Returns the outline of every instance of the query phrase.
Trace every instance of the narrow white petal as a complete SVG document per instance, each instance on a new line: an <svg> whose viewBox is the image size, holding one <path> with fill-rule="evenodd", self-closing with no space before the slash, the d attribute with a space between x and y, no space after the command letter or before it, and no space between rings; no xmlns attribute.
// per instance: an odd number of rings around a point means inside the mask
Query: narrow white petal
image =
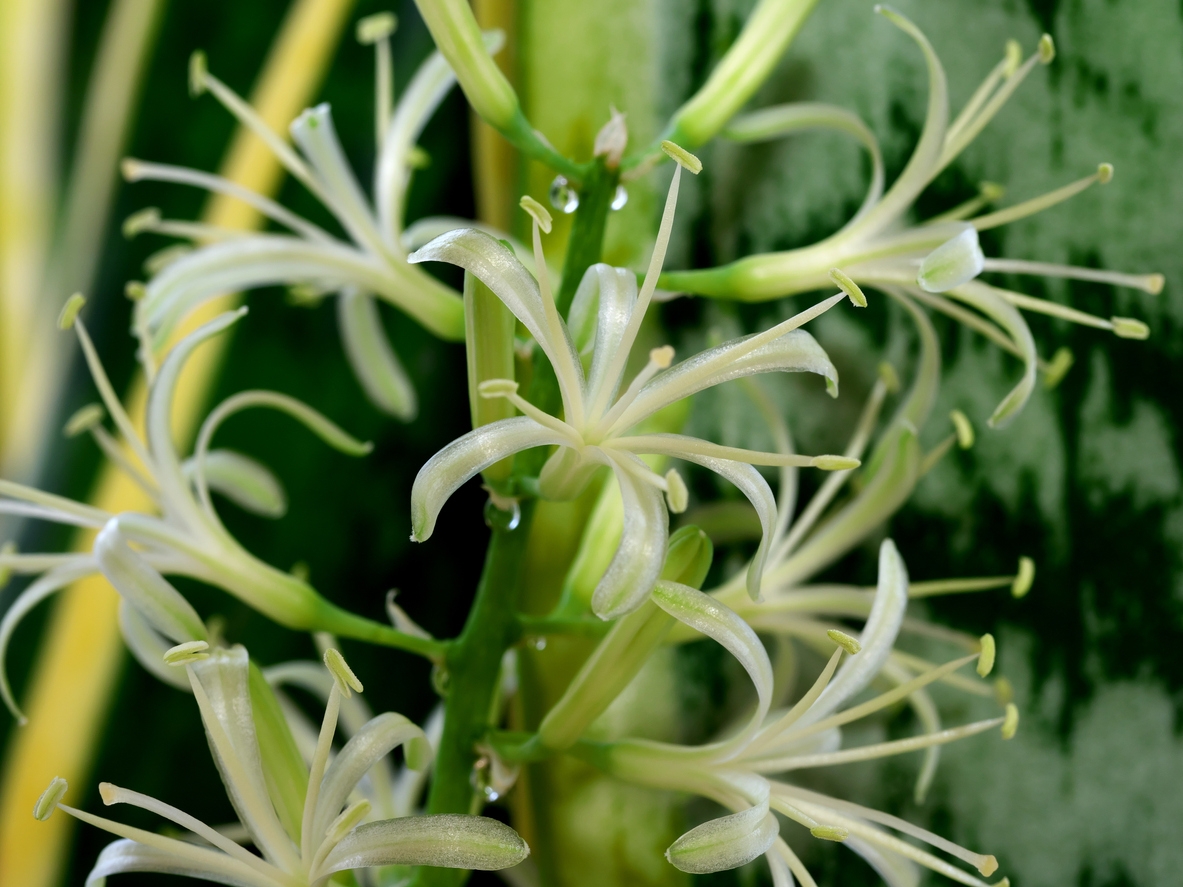
<svg viewBox="0 0 1183 887"><path fill-rule="evenodd" d="M345 353L355 374L372 403L385 412L403 421L410 421L416 416L418 407L416 393L409 377L391 346L384 329L375 300L370 294L352 288L341 293L337 300L337 317Z"/></svg>
<svg viewBox="0 0 1183 887"><path fill-rule="evenodd" d="M581 356L592 357L586 385L589 401L595 402L603 396L604 403L610 401L619 387L620 379L608 379L606 375L612 357L619 348L637 300L637 288L635 276L626 269L614 267L598 262L587 270L577 290L569 312L569 325Z"/></svg>
<svg viewBox="0 0 1183 887"><path fill-rule="evenodd" d="M863 690L880 670L890 654L899 631L907 604L908 577L906 567L891 539L885 539L880 545L878 586L872 608L859 639L862 650L845 661L834 678L810 709L797 723L801 727L817 722Z"/></svg>
<svg viewBox="0 0 1183 887"><path fill-rule="evenodd" d="M752 718L743 731L725 745L737 749L760 727L771 705L773 682L773 671L766 650L753 630L739 615L715 598L688 586L663 580L658 582L653 594L654 602L681 622L710 637L723 646L739 661L753 682L758 696L758 704Z"/></svg>
<svg viewBox="0 0 1183 887"><path fill-rule="evenodd" d="M279 819L267 790L255 727L249 684L249 659L243 647L211 651L210 658L193 663L188 669L213 756L230 800L240 820L250 833L256 845L268 860L289 871L298 871L300 864L299 854Z"/></svg>
<svg viewBox="0 0 1183 887"><path fill-rule="evenodd" d="M197 878L238 887L277 887L278 878L264 876L242 863L217 850L115 823L71 808L70 813L78 819L127 838L108 845L100 854L86 881L87 887L101 887L109 875L130 872L151 872Z"/></svg>
<svg viewBox="0 0 1183 887"><path fill-rule="evenodd" d="M635 400L613 424L616 429L625 430L663 407L703 390L737 378L775 371L816 373L825 377L828 391L837 395L838 373L824 350L807 331L795 329L753 350L746 344L755 336L742 337L707 350L675 365L645 386Z"/></svg>
<svg viewBox="0 0 1183 887"><path fill-rule="evenodd" d="M39 603L61 589L86 576L97 572L97 566L92 557L82 557L76 562L56 567L30 584L9 606L0 622L0 695L14 718L23 724L26 718L16 704L8 678L6 666L6 652L12 635L20 621Z"/></svg>
<svg viewBox="0 0 1183 887"><path fill-rule="evenodd" d="M201 465L204 485L226 497L242 508L258 515L275 518L282 517L287 511L287 499L282 484L268 467L249 456L227 449L217 449L205 453ZM186 478L192 482L198 473L198 464L194 456L182 463L182 470Z"/></svg>
<svg viewBox="0 0 1183 887"><path fill-rule="evenodd" d="M164 664L163 655L173 646L172 642L154 628L149 621L124 597L119 604L119 623L122 636L130 652L143 668L161 681L186 692L191 690L185 670Z"/></svg>
<svg viewBox="0 0 1183 887"><path fill-rule="evenodd" d="M591 609L603 620L613 619L635 610L646 600L659 576L665 559L668 537L668 512L661 490L635 476L630 469L614 459L611 463L621 494L624 520L621 540L606 571L593 592Z"/></svg>
<svg viewBox="0 0 1183 887"><path fill-rule="evenodd" d="M424 865L475 870L497 870L516 865L529 855L529 847L510 827L486 817L446 814L431 816L416 816L387 820L359 826L339 843L312 876L314 881L336 871L382 865Z"/></svg>
<svg viewBox="0 0 1183 887"><path fill-rule="evenodd" d="M914 862L889 849L878 847L858 836L850 835L843 843L864 859L880 876L889 887L920 887L920 871Z"/></svg>
<svg viewBox="0 0 1183 887"><path fill-rule="evenodd" d="M492 423L473 430L440 450L420 469L413 484L411 506L413 539L422 542L431 536L438 515L444 504L458 488L489 465L517 452L539 446L571 444L570 440L526 417L517 417Z"/></svg>
<svg viewBox="0 0 1183 887"><path fill-rule="evenodd" d="M127 539L121 531L118 518L113 518L97 536L94 545L94 553L99 569L120 594L141 612L157 630L177 643L206 639L207 634L204 623L190 604L172 585L143 558L129 547Z"/></svg>
<svg viewBox="0 0 1183 887"><path fill-rule="evenodd" d="M354 735L335 758L327 770L322 782L313 821L312 834L318 841L335 818L358 783L374 764L400 745L406 744L407 760L418 769L423 769L430 761L432 753L423 731L415 724L399 714L388 712L374 718Z"/></svg>
<svg viewBox="0 0 1183 887"><path fill-rule="evenodd" d="M80 503L68 498L45 492L16 482L0 479L0 494L15 499L41 506L49 510L74 516L81 521L79 525L101 527L113 516L109 512ZM50 518L46 519L62 520L59 518Z"/></svg>

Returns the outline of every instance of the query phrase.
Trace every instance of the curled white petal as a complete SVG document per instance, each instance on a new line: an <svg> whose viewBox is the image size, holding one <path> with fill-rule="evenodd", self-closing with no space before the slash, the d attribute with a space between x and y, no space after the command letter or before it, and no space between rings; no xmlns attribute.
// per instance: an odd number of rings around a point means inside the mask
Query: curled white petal
<svg viewBox="0 0 1183 887"><path fill-rule="evenodd" d="M269 468L253 458L232 450L218 449L205 453L202 463L205 484L212 490L221 494L247 511L263 516L277 518L283 516L287 510L287 499L282 484ZM193 457L182 463L182 469L186 477L192 480L197 472L197 462Z"/></svg>
<svg viewBox="0 0 1183 887"><path fill-rule="evenodd" d="M344 350L354 372L371 402L385 412L403 421L410 421L416 416L418 407L416 393L408 375L391 346L384 330L375 300L370 294L350 289L341 293L337 300L337 316Z"/></svg>
<svg viewBox="0 0 1183 887"><path fill-rule="evenodd" d="M613 460L612 466L623 501L623 530L620 543L606 571L593 592L591 609L602 619L614 619L634 610L646 600L659 576L665 559L668 537L668 511L661 490L639 479L627 468Z"/></svg>

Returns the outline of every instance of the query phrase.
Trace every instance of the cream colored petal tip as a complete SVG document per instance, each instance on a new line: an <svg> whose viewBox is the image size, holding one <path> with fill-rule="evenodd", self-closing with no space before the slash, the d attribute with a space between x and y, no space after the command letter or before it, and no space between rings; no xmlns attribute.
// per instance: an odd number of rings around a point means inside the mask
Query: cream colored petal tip
<svg viewBox="0 0 1183 887"><path fill-rule="evenodd" d="M703 167L700 159L696 156L670 140L664 140L661 144L662 151L683 168L695 175L699 174Z"/></svg>

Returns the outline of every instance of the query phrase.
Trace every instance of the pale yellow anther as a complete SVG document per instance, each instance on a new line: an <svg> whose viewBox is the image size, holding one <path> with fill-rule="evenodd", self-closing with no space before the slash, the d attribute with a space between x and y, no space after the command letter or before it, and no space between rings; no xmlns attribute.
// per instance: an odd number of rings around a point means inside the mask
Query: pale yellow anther
<svg viewBox="0 0 1183 887"><path fill-rule="evenodd" d="M1009 877L1004 877L999 880L1000 881L994 883L991 887L1010 887Z"/></svg>
<svg viewBox="0 0 1183 887"><path fill-rule="evenodd" d="M198 640L180 644L172 647L163 654L163 660L167 665L178 667L197 661L209 658L208 650L210 645L204 640Z"/></svg>
<svg viewBox="0 0 1183 887"><path fill-rule="evenodd" d="M979 195L985 200L992 203L1001 200L1005 195L1006 190L1004 186L998 183L987 181L982 181L979 186Z"/></svg>
<svg viewBox="0 0 1183 887"><path fill-rule="evenodd" d="M510 396L517 393L519 386L515 381L507 379L489 379L478 384L478 392L481 397L487 399Z"/></svg>
<svg viewBox="0 0 1183 887"><path fill-rule="evenodd" d="M1110 318L1114 334L1121 338L1140 340L1144 340L1148 338L1150 330L1147 324L1137 319L1114 316Z"/></svg>
<svg viewBox="0 0 1183 887"><path fill-rule="evenodd" d="M1096 176L1099 183L1103 185L1108 183L1112 180L1114 173L1114 168L1112 164L1107 162L1103 162L1098 165Z"/></svg>
<svg viewBox="0 0 1183 887"><path fill-rule="evenodd" d="M842 631L835 629L829 629L826 633L829 638L849 654L852 655L859 653L862 647L858 640Z"/></svg>
<svg viewBox="0 0 1183 887"><path fill-rule="evenodd" d="M689 493L686 484L678 472L672 468L664 475L667 486L666 498L669 509L672 513L677 514L684 513L688 506Z"/></svg>
<svg viewBox="0 0 1183 887"><path fill-rule="evenodd" d="M1048 390L1053 389L1064 379L1074 362L1074 357L1070 349L1061 346L1055 353L1045 369L1044 385Z"/></svg>
<svg viewBox="0 0 1183 887"><path fill-rule="evenodd" d="M867 298L861 289L852 279L837 268L832 268L828 273L832 282L842 290L856 307L867 307Z"/></svg>
<svg viewBox="0 0 1183 887"><path fill-rule="evenodd" d="M207 87L208 67L205 53L199 49L191 54L189 62L189 87L191 96L196 97L202 95Z"/></svg>
<svg viewBox="0 0 1183 887"><path fill-rule="evenodd" d="M122 233L124 237L130 239L141 233L154 227L161 221L161 214L159 209L155 207L147 207L136 212L126 218L122 226Z"/></svg>
<svg viewBox="0 0 1183 887"><path fill-rule="evenodd" d="M672 363L675 353L675 349L669 345L665 345L651 350L649 354L649 360L659 369L667 369Z"/></svg>
<svg viewBox="0 0 1183 887"><path fill-rule="evenodd" d="M1049 64L1054 60L1056 52L1054 41L1051 35L1045 33L1041 37L1038 44L1038 53L1040 62L1045 65Z"/></svg>
<svg viewBox="0 0 1183 887"><path fill-rule="evenodd" d="M1035 562L1029 556L1022 556L1019 560L1017 573L1011 587L1011 594L1016 599L1024 597L1031 589L1035 575Z"/></svg>
<svg viewBox="0 0 1183 887"><path fill-rule="evenodd" d="M137 181L141 173L142 169L141 163L133 158L124 158L120 163L120 172L125 181Z"/></svg>
<svg viewBox="0 0 1183 887"><path fill-rule="evenodd" d="M1163 274L1159 273L1153 273L1146 276L1145 290L1152 295L1157 295L1161 293L1165 284L1165 278Z"/></svg>
<svg viewBox="0 0 1183 887"><path fill-rule="evenodd" d="M361 799L349 806L336 817L326 830L326 837L331 843L335 844L339 842L362 821L372 808L369 801Z"/></svg>
<svg viewBox="0 0 1183 887"><path fill-rule="evenodd" d="M392 13L388 11L366 16L358 21L356 27L356 40L363 45L371 45L390 36L397 29L397 17Z"/></svg>
<svg viewBox="0 0 1183 887"><path fill-rule="evenodd" d="M981 859L977 867L980 873L984 876L989 876L997 870L998 864L996 857L992 855L984 855Z"/></svg>
<svg viewBox="0 0 1183 887"><path fill-rule="evenodd" d="M80 408L68 419L63 428L64 437L72 438L90 430L101 423L105 415L105 409L98 403L91 403Z"/></svg>
<svg viewBox="0 0 1183 887"><path fill-rule="evenodd" d="M1014 700L1014 688L1010 681L1004 676L1001 676L994 681L994 697L998 704L1004 706Z"/></svg>
<svg viewBox="0 0 1183 887"><path fill-rule="evenodd" d="M341 694L347 698L351 697L351 691L362 692L364 687L349 666L340 652L334 648L330 648L325 651L323 659L326 667L333 677L337 687Z"/></svg>
<svg viewBox="0 0 1183 887"><path fill-rule="evenodd" d="M552 228L552 217L545 207L532 197L528 195L523 195L519 203L520 207L530 215L539 226L543 232L549 234Z"/></svg>
<svg viewBox="0 0 1183 887"><path fill-rule="evenodd" d="M103 782L99 784L99 790L101 799L106 806L110 806L116 803L118 798L118 789L114 784L107 782Z"/></svg>
<svg viewBox="0 0 1183 887"><path fill-rule="evenodd" d="M661 144L662 151L686 170L695 175L701 172L702 164L699 158L672 141L664 140Z"/></svg>
<svg viewBox="0 0 1183 887"><path fill-rule="evenodd" d="M1012 702L1006 705L1004 720L1000 728L1002 739L1009 740L1015 736L1019 723L1019 712L1017 706Z"/></svg>
<svg viewBox="0 0 1183 887"><path fill-rule="evenodd" d="M828 471L849 470L857 468L861 465L861 460L846 456L825 454L813 457L810 464L811 466L819 469Z"/></svg>
<svg viewBox="0 0 1183 887"><path fill-rule="evenodd" d="M962 411L955 409L950 414L950 419L954 426L959 447L964 450L973 447L975 440L975 435L973 427L968 418Z"/></svg>
<svg viewBox="0 0 1183 887"><path fill-rule="evenodd" d="M879 364L878 369L878 374L880 379L884 384L888 393L895 394L900 390L901 385L899 377L893 365L885 361Z"/></svg>
<svg viewBox="0 0 1183 887"><path fill-rule="evenodd" d="M819 839L837 842L842 842L846 840L849 835L848 830L842 827L821 825L810 829L811 835Z"/></svg>
<svg viewBox="0 0 1183 887"><path fill-rule="evenodd" d="M68 784L66 780L60 777L54 777L47 788L39 797L34 807L33 814L38 821L47 821L68 790Z"/></svg>
<svg viewBox="0 0 1183 887"><path fill-rule="evenodd" d="M1021 46L1017 40L1011 39L1007 41L1005 48L1005 66L1003 70L1003 75L1007 78L1011 77L1017 70L1022 62L1022 50Z"/></svg>
<svg viewBox="0 0 1183 887"><path fill-rule="evenodd" d="M991 672L995 663L996 653L996 645L995 640L992 634L986 633L980 637L980 654L976 668L978 675L984 678L988 676Z"/></svg>
<svg viewBox="0 0 1183 887"><path fill-rule="evenodd" d="M425 150L417 145L411 148L406 157L406 164L410 169L419 170L425 169L430 166L431 162L430 154Z"/></svg>
<svg viewBox="0 0 1183 887"><path fill-rule="evenodd" d="M63 331L72 329L79 313L86 302L85 297L80 293L75 293L68 298L60 313L57 322L59 330Z"/></svg>
<svg viewBox="0 0 1183 887"><path fill-rule="evenodd" d="M125 296L133 302L142 300L147 295L147 286L142 282L133 280L126 283L124 289Z"/></svg>

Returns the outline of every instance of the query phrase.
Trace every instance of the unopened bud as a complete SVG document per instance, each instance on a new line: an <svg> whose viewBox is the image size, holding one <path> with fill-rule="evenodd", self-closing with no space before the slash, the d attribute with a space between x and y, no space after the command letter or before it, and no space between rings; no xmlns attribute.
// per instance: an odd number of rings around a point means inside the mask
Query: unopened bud
<svg viewBox="0 0 1183 887"><path fill-rule="evenodd" d="M613 106L610 118L597 134L594 143L593 155L597 157L604 157L605 163L609 168L614 169L618 167L628 143L628 132L624 114L619 112Z"/></svg>
<svg viewBox="0 0 1183 887"><path fill-rule="evenodd" d="M859 641L850 635L836 629L829 629L826 633L829 638L849 654L854 655L860 652L862 647Z"/></svg>
<svg viewBox="0 0 1183 887"><path fill-rule="evenodd" d="M672 533L669 538L666 558L660 578L700 589L705 581L713 559L713 546L707 534L697 526L686 526Z"/></svg>
<svg viewBox="0 0 1183 887"><path fill-rule="evenodd" d="M350 668L341 653L334 648L328 648L324 654L324 664L333 677L339 691L348 699L351 695L351 691L362 692L364 687Z"/></svg>

